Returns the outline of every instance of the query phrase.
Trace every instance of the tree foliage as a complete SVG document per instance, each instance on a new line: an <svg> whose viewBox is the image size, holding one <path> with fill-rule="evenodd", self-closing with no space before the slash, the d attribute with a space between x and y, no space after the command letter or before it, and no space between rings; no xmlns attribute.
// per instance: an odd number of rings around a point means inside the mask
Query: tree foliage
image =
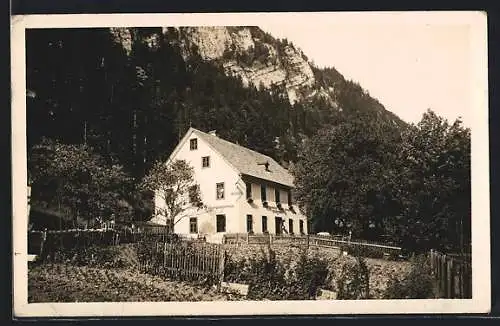
<svg viewBox="0 0 500 326"><path fill-rule="evenodd" d="M459 251L465 250L470 242L470 130L462 127L460 119L451 124L429 109L419 123L401 131L389 123L361 117L344 121L330 128L322 129L300 148L298 161L294 170L296 176L297 194L301 204L309 213L315 228L322 231L339 232L352 231L354 236L366 238L376 238L384 234L391 234L392 238L409 248L424 250L432 248Z"/></svg>
<svg viewBox="0 0 500 326"><path fill-rule="evenodd" d="M164 217L172 227L182 219L182 212L191 207L198 208L203 207L199 186L195 181L193 168L184 160L176 160L172 162L157 161L143 179L141 183L140 188L145 191L153 192L158 196L162 203L158 205L156 213L157 217Z"/></svg>
<svg viewBox="0 0 500 326"><path fill-rule="evenodd" d="M90 147L83 145L65 145L45 138L41 143L34 146L30 153L29 168L32 183L32 199L35 204L56 207L64 206L71 210L75 224L79 217L91 224L98 219L106 220L111 218L113 214L124 219L130 218L127 200L127 194L131 185L131 180L119 164L106 164L102 157L95 153Z"/></svg>

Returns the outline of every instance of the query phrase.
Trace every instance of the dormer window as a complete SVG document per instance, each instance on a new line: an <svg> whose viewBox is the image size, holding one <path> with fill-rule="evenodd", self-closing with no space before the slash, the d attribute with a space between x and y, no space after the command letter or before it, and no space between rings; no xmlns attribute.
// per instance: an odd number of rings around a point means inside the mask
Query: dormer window
<svg viewBox="0 0 500 326"><path fill-rule="evenodd" d="M197 138L192 138L194 139L190 139L190 150L197 150Z"/></svg>
<svg viewBox="0 0 500 326"><path fill-rule="evenodd" d="M260 165L264 166L265 171L267 172L271 172L269 168L269 162L268 161L259 163L257 164Z"/></svg>

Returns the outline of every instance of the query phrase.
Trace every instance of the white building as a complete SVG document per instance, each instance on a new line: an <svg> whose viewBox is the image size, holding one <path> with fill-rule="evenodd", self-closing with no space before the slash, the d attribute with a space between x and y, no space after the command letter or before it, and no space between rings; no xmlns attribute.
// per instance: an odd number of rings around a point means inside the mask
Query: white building
<svg viewBox="0 0 500 326"><path fill-rule="evenodd" d="M174 227L175 233L191 237L206 236L208 241L219 242L225 233L236 233L307 234L307 219L292 201L293 179L289 172L270 157L222 139L213 132L205 133L194 128L190 128L170 156L169 161L184 160L194 168L194 178L200 187L201 199L205 207L200 209L188 206L176 220ZM157 212L164 205L158 193L155 197L156 218L152 219L157 223L166 224L166 219Z"/></svg>

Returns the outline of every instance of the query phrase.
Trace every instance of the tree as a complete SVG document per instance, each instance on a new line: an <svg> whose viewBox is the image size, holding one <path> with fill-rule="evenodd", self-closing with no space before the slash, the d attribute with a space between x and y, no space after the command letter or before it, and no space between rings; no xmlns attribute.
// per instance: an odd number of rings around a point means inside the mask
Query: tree
<svg viewBox="0 0 500 326"><path fill-rule="evenodd" d="M99 218L104 220L110 218L113 214L124 220L130 218L125 198L132 180L128 176L123 170L122 166L115 164L108 165L101 156L93 152L91 147L84 145L68 145L44 138L40 143L33 147L29 154L28 168L33 181L32 190L32 200L37 204L56 207L60 209L64 207L69 208L73 215L73 222L75 226L78 222L78 218L82 218L91 224Z"/></svg>
<svg viewBox="0 0 500 326"><path fill-rule="evenodd" d="M398 185L403 207L402 220L399 224L399 234L409 245L416 248L460 251L465 250L470 243L471 205L470 155L470 129L462 127L462 122L458 119L452 124L442 117L435 114L432 110L428 110L423 116L420 122L408 129L403 138L404 142L399 157L402 167L399 178L407 181Z"/></svg>
<svg viewBox="0 0 500 326"><path fill-rule="evenodd" d="M341 119L332 127L326 127L318 131L315 136L305 141L299 148L298 159L293 171L295 176L296 190L299 205L306 211L312 220L313 228L323 231L336 231L340 232L350 230L357 236L373 233L379 233L383 232L387 211L384 207L378 207L383 199L389 202L392 197L389 181L394 174L392 169L397 148L399 131L393 126L367 116L360 115L353 119Z"/></svg>
<svg viewBox="0 0 500 326"><path fill-rule="evenodd" d="M172 162L157 161L143 179L141 183L141 187L144 191L153 192L160 198L161 204L156 209L156 216L165 217L172 230L174 225L184 217L180 214L190 208L200 209L203 205L200 193L199 186L195 181L193 176L194 172L193 168L184 160L176 160Z"/></svg>

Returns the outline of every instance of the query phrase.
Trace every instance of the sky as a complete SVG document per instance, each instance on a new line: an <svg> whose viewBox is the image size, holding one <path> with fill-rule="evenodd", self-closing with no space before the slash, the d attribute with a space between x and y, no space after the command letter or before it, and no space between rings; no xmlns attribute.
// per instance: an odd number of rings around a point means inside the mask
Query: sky
<svg viewBox="0 0 500 326"><path fill-rule="evenodd" d="M470 126L473 112L470 88L472 54L471 56L470 26L457 24L388 24L372 23L350 25L309 21L308 24L281 24L265 23L259 25L263 30L278 38L286 38L302 50L317 67L334 67L346 78L357 82L388 109L407 122L417 122L422 118L422 114L429 108L452 122L460 116L466 126Z"/></svg>

